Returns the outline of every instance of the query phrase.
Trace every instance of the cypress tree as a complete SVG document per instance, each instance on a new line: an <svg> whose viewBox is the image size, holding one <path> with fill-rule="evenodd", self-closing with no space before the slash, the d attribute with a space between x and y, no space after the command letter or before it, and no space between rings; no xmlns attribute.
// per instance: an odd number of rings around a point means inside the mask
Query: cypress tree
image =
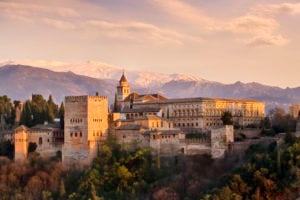
<svg viewBox="0 0 300 200"><path fill-rule="evenodd" d="M60 128L63 129L64 129L64 106L63 102L62 102L59 109L58 113L60 120Z"/></svg>
<svg viewBox="0 0 300 200"><path fill-rule="evenodd" d="M24 105L23 112L22 110L20 122L21 125L25 125L29 127L33 126L32 125L32 117L31 104L29 100L27 100Z"/></svg>

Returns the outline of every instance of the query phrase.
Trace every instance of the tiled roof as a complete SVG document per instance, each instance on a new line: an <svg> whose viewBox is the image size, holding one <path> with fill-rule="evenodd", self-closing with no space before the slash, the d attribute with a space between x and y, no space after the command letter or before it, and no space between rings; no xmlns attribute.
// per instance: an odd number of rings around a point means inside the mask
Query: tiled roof
<svg viewBox="0 0 300 200"><path fill-rule="evenodd" d="M122 126L115 128L118 130L141 130L142 128L142 126L141 125L137 125L133 124L134 125L129 124L131 125L120 125Z"/></svg>
<svg viewBox="0 0 300 200"><path fill-rule="evenodd" d="M121 113L134 113L149 112L158 112L162 109L158 107L152 107L136 108L124 107L121 111Z"/></svg>
<svg viewBox="0 0 300 200"><path fill-rule="evenodd" d="M180 130L160 130L156 131L146 131L142 134L148 135L157 134L159 133L161 135L170 135L184 133Z"/></svg>
<svg viewBox="0 0 300 200"><path fill-rule="evenodd" d="M119 83L124 82L128 82L124 74L125 73L123 73L121 78L119 82Z"/></svg>
<svg viewBox="0 0 300 200"><path fill-rule="evenodd" d="M176 98L172 99L158 100L151 101L140 103L135 103L138 104L159 104L174 103L178 103L193 102L197 102L214 101L219 101L242 102L262 103L264 102L250 99L235 99L217 98L211 98L197 97L195 98Z"/></svg>
<svg viewBox="0 0 300 200"><path fill-rule="evenodd" d="M135 92L133 93L132 93L123 100L126 101L130 101L131 99L135 101L143 101L148 100L146 101L161 100L166 100L167 98L159 94L139 94Z"/></svg>

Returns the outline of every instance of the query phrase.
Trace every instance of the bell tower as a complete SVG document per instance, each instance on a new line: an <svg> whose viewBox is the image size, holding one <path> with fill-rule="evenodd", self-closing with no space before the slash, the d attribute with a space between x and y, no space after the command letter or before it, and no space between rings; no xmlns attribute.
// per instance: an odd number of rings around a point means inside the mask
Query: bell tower
<svg viewBox="0 0 300 200"><path fill-rule="evenodd" d="M117 87L117 101L119 102L124 101L125 98L129 96L130 92L130 87L127 80L123 70L123 73L120 80L119 81L119 85Z"/></svg>

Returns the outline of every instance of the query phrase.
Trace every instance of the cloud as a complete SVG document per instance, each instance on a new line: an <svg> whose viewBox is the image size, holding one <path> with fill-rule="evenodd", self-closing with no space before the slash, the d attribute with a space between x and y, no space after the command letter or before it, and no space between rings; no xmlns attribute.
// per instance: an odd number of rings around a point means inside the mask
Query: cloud
<svg viewBox="0 0 300 200"><path fill-rule="evenodd" d="M70 22L62 20L53 19L49 18L44 18L43 21L44 22L49 25L59 29L74 29L75 27L75 25Z"/></svg>
<svg viewBox="0 0 300 200"><path fill-rule="evenodd" d="M0 2L0 10L4 12L1 12L5 14L10 13L14 13L17 15L28 16L51 15L65 17L76 17L80 16L79 13L72 9L71 8L63 7L56 5L49 5L33 3L28 2L24 3L20 2L13 2L3 1L5 2Z"/></svg>
<svg viewBox="0 0 300 200"><path fill-rule="evenodd" d="M154 0L154 1L158 8L163 9L167 13L176 19L180 19L184 22L191 23L196 27L200 35L203 30L213 32L228 32L239 38L238 41L242 41L244 43L251 46L260 46L283 45L287 43L289 40L280 35L280 24L274 16L280 14L296 14L300 13L300 3L294 4L287 3L262 5L255 7L243 15L226 19L220 19L209 16L203 13L200 9L180 0L163 0L165 1Z"/></svg>
<svg viewBox="0 0 300 200"><path fill-rule="evenodd" d="M279 23L275 20L270 18L264 18L252 15L245 15L247 16L243 16L235 18L226 23L223 29L235 33L246 33L255 34L266 33L271 32L275 30L279 27Z"/></svg>
<svg viewBox="0 0 300 200"><path fill-rule="evenodd" d="M170 44L178 46L183 45L185 40L191 40L195 42L200 42L201 39L179 33L175 31L161 28L152 24L141 22L135 22L115 23L106 21L98 20L89 20L84 23L90 27L87 28L92 27L96 28L99 33L112 38L126 39L133 40L137 42L151 41L159 45L166 44Z"/></svg>
<svg viewBox="0 0 300 200"><path fill-rule="evenodd" d="M50 5L41 4L30 2L22 3L24 2L16 2L4 1L0 3L0 15L3 15L11 19L16 20L27 23L44 22L49 25L51 25L57 28L69 29L73 26L68 22L62 19L67 18L71 18L78 17L81 15L73 9L57 5Z"/></svg>
<svg viewBox="0 0 300 200"><path fill-rule="evenodd" d="M255 47L270 46L275 46L273 45L280 46L285 45L288 41L289 40L280 35L269 35L265 34L267 35L262 35L256 36L250 39L242 41L247 45Z"/></svg>
<svg viewBox="0 0 300 200"><path fill-rule="evenodd" d="M293 15L300 14L300 3L282 3L280 4L273 4L261 5L257 6L251 10L251 12L257 15L270 16L272 17L273 16L286 14L287 15Z"/></svg>
<svg viewBox="0 0 300 200"><path fill-rule="evenodd" d="M201 24L205 26L202 28L211 29L215 24L215 20L212 18L206 15L200 10L191 5L179 0L162 0L164 1L158 0L154 0L153 3L160 9L172 16L182 20L187 23L192 23Z"/></svg>

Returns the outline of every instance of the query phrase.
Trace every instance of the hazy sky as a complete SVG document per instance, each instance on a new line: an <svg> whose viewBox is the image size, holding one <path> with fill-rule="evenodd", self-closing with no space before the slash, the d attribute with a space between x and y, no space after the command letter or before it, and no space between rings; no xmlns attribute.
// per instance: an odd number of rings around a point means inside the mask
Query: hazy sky
<svg viewBox="0 0 300 200"><path fill-rule="evenodd" d="M172 73L182 73L200 76L205 79L228 83L232 83L239 80L243 82L256 82L283 87L293 87L300 86L300 0L283 1L279 0L50 0L0 0L0 60L39 60L73 62L99 61L129 69L136 69L159 72Z"/></svg>

